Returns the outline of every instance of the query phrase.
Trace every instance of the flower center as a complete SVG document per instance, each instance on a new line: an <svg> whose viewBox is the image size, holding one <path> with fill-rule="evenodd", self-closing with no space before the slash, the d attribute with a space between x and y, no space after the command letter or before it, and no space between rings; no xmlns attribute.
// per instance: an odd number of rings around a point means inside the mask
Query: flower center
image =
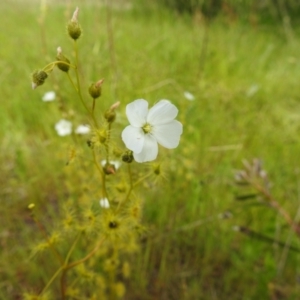
<svg viewBox="0 0 300 300"><path fill-rule="evenodd" d="M150 124L146 123L142 128L143 132L146 134L150 133L152 129L152 126Z"/></svg>

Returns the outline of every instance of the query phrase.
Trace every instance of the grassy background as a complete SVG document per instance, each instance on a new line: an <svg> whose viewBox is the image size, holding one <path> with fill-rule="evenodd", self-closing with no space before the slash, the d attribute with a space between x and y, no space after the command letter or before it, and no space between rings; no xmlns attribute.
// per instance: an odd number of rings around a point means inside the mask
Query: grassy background
<svg viewBox="0 0 300 300"><path fill-rule="evenodd" d="M299 170L300 145L299 141L300 111L299 82L300 73L298 28L293 28L293 36L288 38L280 24L264 25L252 25L224 15L207 24L200 15L180 16L155 5L115 6L109 9L92 1L71 1L49 4L43 22L39 22L40 16L40 4L34 1L10 1L0 3L0 14L2 22L0 55L1 107L0 111L1 167L0 187L1 203L0 234L0 299L19 299L18 295L28 287L29 281L41 285L46 272L29 259L31 241L39 238L39 233L29 219L26 207L31 202L38 204L44 223L54 223L53 204L63 202L69 186L81 180L79 175L68 176L63 172L67 148L71 141L57 136L52 126L62 117L55 103L42 103L41 98L45 92L54 88L67 105L76 112L74 121L85 122L83 111L72 99L76 97L63 76L57 73L35 92L30 89L30 72L52 61L58 45L67 53L71 48L64 27L76 5L80 5L80 21L85 32L80 41L80 58L85 83L104 77L105 83L101 105L108 106L118 100L122 102L120 111L124 111L125 105L135 99L144 98L153 103L162 98L168 98L179 107L179 119L184 125L184 132L179 148L173 151L171 160L165 159L168 169L168 180L164 185L145 194L143 223L149 226L151 234L142 243L142 251L132 259L133 276L127 284L127 299L299 299L299 253L248 237L232 230L234 225L247 226L265 235L300 247L299 241L276 213L252 200L243 203L235 201L235 196L241 192L233 183L234 171L242 167L242 159L261 158L272 182L272 193L293 217L299 208L300 175ZM194 101L187 101L182 94L189 90L195 97ZM218 216L229 210L233 216L227 220ZM126 122L122 114L120 122Z"/></svg>

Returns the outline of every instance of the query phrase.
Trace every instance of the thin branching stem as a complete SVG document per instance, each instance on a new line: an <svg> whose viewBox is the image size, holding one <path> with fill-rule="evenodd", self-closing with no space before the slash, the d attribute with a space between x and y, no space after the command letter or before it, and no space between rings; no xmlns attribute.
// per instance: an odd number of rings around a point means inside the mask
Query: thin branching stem
<svg viewBox="0 0 300 300"><path fill-rule="evenodd" d="M99 172L101 176L102 188L102 195L104 198L107 197L106 185L105 174L102 167L100 165L97 159L97 157L95 149L93 149L93 159L97 169Z"/></svg>
<svg viewBox="0 0 300 300"><path fill-rule="evenodd" d="M47 233L45 228L44 227L34 215L32 215L32 218L40 230L44 237L46 239L50 249L54 255L55 256L58 258L60 265L63 265L63 259L57 250L50 241Z"/></svg>
<svg viewBox="0 0 300 300"><path fill-rule="evenodd" d="M109 163L110 156L109 145L111 134L111 124L109 121L108 126L108 128L107 137L105 145L106 153L106 162Z"/></svg>
<svg viewBox="0 0 300 300"><path fill-rule="evenodd" d="M135 187L141 183L146 179L152 175L153 173L151 172L142 177L134 183L132 182L132 178L131 169L129 168L130 185L129 189L125 198L123 202L122 203L128 202L127 201L129 198L132 191Z"/></svg>
<svg viewBox="0 0 300 300"><path fill-rule="evenodd" d="M67 62L63 61L55 61L53 62L52 62L45 66L43 69L45 72L51 72L57 64L63 64L70 67L74 69L76 69L76 66L73 65Z"/></svg>
<svg viewBox="0 0 300 300"><path fill-rule="evenodd" d="M65 267L67 266L72 253L73 253L74 250L76 245L77 244L82 233L81 231L77 236L73 243L72 244L66 256L63 269L62 271L61 280L61 293L62 299L65 299L65 292L66 288L65 285L65 281L66 273L68 269Z"/></svg>
<svg viewBox="0 0 300 300"><path fill-rule="evenodd" d="M296 224L295 224L293 220L289 214L276 200L269 192L269 191L264 188L264 187L248 178L248 182L259 192L263 195L266 200L267 200L271 207L273 207L286 221L296 234L300 237L300 227Z"/></svg>
<svg viewBox="0 0 300 300"><path fill-rule="evenodd" d="M92 251L87 255L83 258L77 261L75 261L66 266L66 269L69 269L74 267L86 261L94 255L100 247L105 240L105 237L103 237Z"/></svg>
<svg viewBox="0 0 300 300"><path fill-rule="evenodd" d="M77 85L76 91L77 91L79 97L82 104L86 110L93 121L95 126L98 127L98 124L93 112L89 109L83 98L81 90L80 80L79 76L78 63L79 59L78 58L78 49L77 44L75 39L74 41L74 45L75 59L75 63L76 65L75 70Z"/></svg>

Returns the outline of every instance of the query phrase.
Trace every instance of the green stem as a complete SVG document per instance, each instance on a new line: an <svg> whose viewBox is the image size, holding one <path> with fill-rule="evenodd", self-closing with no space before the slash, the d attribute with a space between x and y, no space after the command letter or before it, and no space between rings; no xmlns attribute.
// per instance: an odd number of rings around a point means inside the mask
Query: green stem
<svg viewBox="0 0 300 300"><path fill-rule="evenodd" d="M97 159L96 153L94 149L93 150L93 159L97 169L98 169L99 172L101 176L102 188L102 194L103 198L107 197L106 185L105 174Z"/></svg>
<svg viewBox="0 0 300 300"><path fill-rule="evenodd" d="M293 220L287 211L282 207L280 205L266 189L259 184L252 180L248 177L247 179L250 184L259 192L261 193L270 205L272 207L282 216L295 233L300 237L300 228L297 223L296 225Z"/></svg>
<svg viewBox="0 0 300 300"><path fill-rule="evenodd" d="M138 180L132 185L132 189L138 185L143 181L152 175L153 175L153 172L151 172L147 174Z"/></svg>
<svg viewBox="0 0 300 300"><path fill-rule="evenodd" d="M63 272L66 267L71 254L73 251L75 246L79 239L81 232L76 238L71 247L62 266L57 270L48 282L44 288L40 293L41 296L44 292L45 292L55 279L60 273L62 270Z"/></svg>
<svg viewBox="0 0 300 300"><path fill-rule="evenodd" d="M62 61L56 61L52 62L45 66L43 69L45 72L50 72L54 69L55 65L60 64L64 64L72 68L76 69L76 66L73 65L69 63Z"/></svg>
<svg viewBox="0 0 300 300"><path fill-rule="evenodd" d="M77 236L76 238L72 244L69 251L68 252L66 257L65 260L62 272L61 279L61 293L62 299L65 299L65 289L66 291L65 284L65 279L67 270L66 266L68 265L68 262L72 253L74 250L77 243L78 242L81 235L81 231Z"/></svg>
<svg viewBox="0 0 300 300"><path fill-rule="evenodd" d="M108 126L107 140L105 144L106 154L106 162L109 163L109 143L111 135L111 124L109 121Z"/></svg>
<svg viewBox="0 0 300 300"><path fill-rule="evenodd" d="M77 86L76 90L79 96L81 102L84 107L92 119L94 123L95 126L98 127L98 124L93 112L89 109L84 100L82 95L80 81L79 77L78 64L78 49L77 45L76 40L74 40L74 44L75 60L76 65L75 70L77 85Z"/></svg>
<svg viewBox="0 0 300 300"><path fill-rule="evenodd" d="M149 173L144 176L138 180L134 183L132 183L132 176L131 169L132 168L128 167L129 176L130 180L130 187L126 196L124 200L125 201L119 202L118 209L120 208L121 204L126 203L129 198L130 195L133 189L142 182L153 174L152 172Z"/></svg>
<svg viewBox="0 0 300 300"><path fill-rule="evenodd" d="M55 273L52 277L48 282L46 286L44 288L40 293L40 295L42 295L52 283L59 274L64 268L64 266L61 266Z"/></svg>
<svg viewBox="0 0 300 300"><path fill-rule="evenodd" d="M71 263L64 268L68 269L72 268L84 262L93 256L97 251L103 242L104 242L105 238L102 238L102 239L90 253L83 258L79 260L72 263Z"/></svg>
<svg viewBox="0 0 300 300"><path fill-rule="evenodd" d="M78 94L78 89L71 77L69 73L70 72L67 72L67 76L73 87L76 91Z"/></svg>
<svg viewBox="0 0 300 300"><path fill-rule="evenodd" d="M54 255L55 256L57 257L60 263L60 265L63 265L63 258L62 258L57 250L49 240L47 233L44 227L33 214L32 217L34 221L39 228L45 238L46 239L51 250Z"/></svg>

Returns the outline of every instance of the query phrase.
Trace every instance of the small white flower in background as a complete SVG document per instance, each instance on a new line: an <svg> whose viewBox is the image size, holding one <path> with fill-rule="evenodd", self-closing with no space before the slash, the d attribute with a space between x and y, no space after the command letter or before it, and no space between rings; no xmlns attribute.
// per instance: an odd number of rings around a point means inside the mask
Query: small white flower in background
<svg viewBox="0 0 300 300"><path fill-rule="evenodd" d="M60 121L55 124L55 129L57 133L59 136L63 136L70 135L72 132L72 124L71 122L64 119L61 119Z"/></svg>
<svg viewBox="0 0 300 300"><path fill-rule="evenodd" d="M122 139L128 149L134 152L133 153L134 159L138 162L145 162L155 160L158 154L158 144L159 144L166 148L171 149L175 148L179 145L180 136L183 132L182 125L179 121L174 120L178 113L178 109L169 100L161 100L148 110L148 102L142 98L134 101L126 106L126 114L129 121L130 125L125 128L122 133Z"/></svg>
<svg viewBox="0 0 300 300"><path fill-rule="evenodd" d="M103 208L104 208L108 209L110 206L109 202L107 198L101 198L99 202L100 206Z"/></svg>
<svg viewBox="0 0 300 300"><path fill-rule="evenodd" d="M90 133L91 129L90 131L90 126L88 125L80 125L75 129L75 133L78 134L82 135Z"/></svg>
<svg viewBox="0 0 300 300"><path fill-rule="evenodd" d="M121 162L119 161L110 160L109 163L113 165L114 165L116 171L117 170L118 170L121 165ZM102 160L101 163L102 167L103 167L105 166L107 162L106 160Z"/></svg>
<svg viewBox="0 0 300 300"><path fill-rule="evenodd" d="M196 100L195 99L194 95L191 93L187 91L184 92L184 96L187 100L192 101Z"/></svg>
<svg viewBox="0 0 300 300"><path fill-rule="evenodd" d="M45 102L49 102L55 100L56 96L55 92L54 91L51 91L47 92L43 95L42 100Z"/></svg>
<svg viewBox="0 0 300 300"><path fill-rule="evenodd" d="M259 91L260 87L258 84L252 84L248 89L246 92L246 96L249 98L251 98L253 96Z"/></svg>

